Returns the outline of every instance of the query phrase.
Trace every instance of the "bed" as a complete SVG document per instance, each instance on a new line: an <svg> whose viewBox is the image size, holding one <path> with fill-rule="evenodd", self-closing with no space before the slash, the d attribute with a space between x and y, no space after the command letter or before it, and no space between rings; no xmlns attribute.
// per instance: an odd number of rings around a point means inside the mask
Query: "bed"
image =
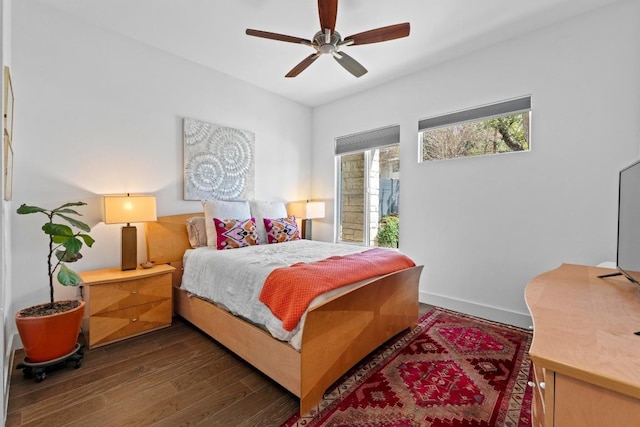
<svg viewBox="0 0 640 427"><path fill-rule="evenodd" d="M300 414L306 413L321 401L327 388L364 357L383 343L400 332L415 325L418 320L418 287L422 266L416 266L366 280L351 286L347 292L330 298L307 311L299 351L286 342L274 338L264 329L242 319L203 299L191 296L181 288L184 253L191 248L185 224L188 219L204 214L202 212L159 217L157 222L146 223L146 232L148 259L158 264L165 263L176 267L173 279L173 301L175 313L188 321L278 383L300 399Z"/></svg>

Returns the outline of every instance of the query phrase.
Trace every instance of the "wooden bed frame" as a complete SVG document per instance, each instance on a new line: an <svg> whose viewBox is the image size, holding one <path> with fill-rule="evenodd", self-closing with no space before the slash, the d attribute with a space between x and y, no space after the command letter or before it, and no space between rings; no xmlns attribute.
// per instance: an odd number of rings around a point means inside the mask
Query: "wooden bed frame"
<svg viewBox="0 0 640 427"><path fill-rule="evenodd" d="M179 288L181 282L183 253L189 246L185 219L203 214L196 213L161 217L155 222L146 223L148 259L157 263L167 263L177 268L173 278L174 291L173 296L174 311L287 389L300 399L300 414L305 414L321 401L327 388L364 357L396 334L417 324L418 318L418 287L422 266L413 267L373 279L353 288L347 293L329 300L309 311L306 318L300 352L296 350L287 343L275 339L267 332L200 298L192 297Z"/></svg>

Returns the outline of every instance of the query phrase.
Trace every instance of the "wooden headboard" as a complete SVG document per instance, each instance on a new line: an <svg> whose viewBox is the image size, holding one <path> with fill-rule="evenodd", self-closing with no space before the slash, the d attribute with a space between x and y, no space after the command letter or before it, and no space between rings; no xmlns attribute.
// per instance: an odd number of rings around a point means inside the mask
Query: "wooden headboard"
<svg viewBox="0 0 640 427"><path fill-rule="evenodd" d="M189 243L186 224L186 219L196 216L203 216L202 212L194 213L174 215L170 216L158 217L156 222L149 222L145 223L147 254L147 259L158 264L169 263L182 263L184 252L191 247Z"/></svg>

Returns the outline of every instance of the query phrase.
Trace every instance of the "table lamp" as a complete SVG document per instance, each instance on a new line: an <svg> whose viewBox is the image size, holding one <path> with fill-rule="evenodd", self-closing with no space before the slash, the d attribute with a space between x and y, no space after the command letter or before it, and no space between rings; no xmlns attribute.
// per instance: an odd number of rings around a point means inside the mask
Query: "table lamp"
<svg viewBox="0 0 640 427"><path fill-rule="evenodd" d="M311 233L312 227L311 220L325 217L325 202L315 202L307 201L305 202L291 203L289 207L291 214L302 220L301 225L301 239L311 239Z"/></svg>
<svg viewBox="0 0 640 427"><path fill-rule="evenodd" d="M137 230L135 226L131 226L130 223L156 221L156 200L154 196L128 195L114 195L104 196L104 220L105 224L127 223L122 227L121 270L132 270L137 268Z"/></svg>

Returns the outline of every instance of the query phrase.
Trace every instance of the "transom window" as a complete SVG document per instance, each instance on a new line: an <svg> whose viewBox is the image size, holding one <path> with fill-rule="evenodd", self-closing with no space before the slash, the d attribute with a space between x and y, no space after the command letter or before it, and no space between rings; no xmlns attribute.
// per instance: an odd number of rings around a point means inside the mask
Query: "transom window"
<svg viewBox="0 0 640 427"><path fill-rule="evenodd" d="M530 151L530 128L531 96L515 99L430 118L419 121L420 140L420 161L440 160L524 151Z"/></svg>

